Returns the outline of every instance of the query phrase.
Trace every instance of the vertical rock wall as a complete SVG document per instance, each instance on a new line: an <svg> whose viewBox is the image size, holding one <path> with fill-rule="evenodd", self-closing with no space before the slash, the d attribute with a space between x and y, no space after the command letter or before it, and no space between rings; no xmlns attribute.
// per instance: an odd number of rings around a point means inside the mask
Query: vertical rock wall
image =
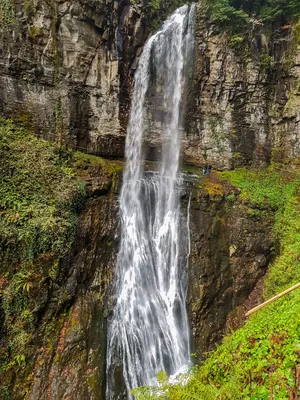
<svg viewBox="0 0 300 400"><path fill-rule="evenodd" d="M192 336L193 350L197 355L198 360L203 358L204 353L213 348L215 344L221 341L226 329L228 314L236 310L248 297L261 277L265 275L271 256L272 237L271 233L274 220L272 209L257 209L251 204L245 203L239 199L238 190L223 183L216 182L214 187L218 190L204 189L196 190L192 199L190 213L191 247L189 290L189 307Z"/></svg>
<svg viewBox="0 0 300 400"><path fill-rule="evenodd" d="M11 29L1 33L0 50L0 115L10 116L31 122L38 134L94 154L111 157L123 157L125 137L132 85L132 78L143 45L155 23L153 14L149 12L150 2L145 0L131 4L129 0L123 0L118 2L99 0L52 1L44 0L16 0L16 22L11 24ZM274 160L298 156L300 152L299 136L300 132L299 98L300 64L298 27L288 26L267 27L255 20L246 37L232 36L220 31L208 21L200 2L198 9L196 62L189 92L184 96L188 101L186 125L183 130L183 159L185 163L200 166L208 162L216 168L225 169L243 165L264 165ZM159 150L154 127L160 126L160 116L163 110L158 107L151 117L147 156L154 160ZM164 0L159 3L165 13L176 6Z"/></svg>
<svg viewBox="0 0 300 400"><path fill-rule="evenodd" d="M81 215L78 222L78 231L76 241L75 253L70 265L69 276L61 289L72 293L72 299L68 311L57 315L56 327L51 337L51 341L36 349L34 368L30 377L32 383L30 387L28 398L32 400L55 400L59 399L90 400L105 400L106 335L106 319L111 309L113 273L116 260L118 233L117 204L115 197L104 196L88 200L85 210ZM51 307L51 299L44 313L42 325L47 324ZM49 325L53 324L53 320L49 319ZM18 398L17 390L13 398Z"/></svg>
<svg viewBox="0 0 300 400"><path fill-rule="evenodd" d="M299 100L299 82L300 76L298 26L274 26L273 30L258 21L253 21L252 29L244 37L231 35L221 32L208 21L203 18L201 7L199 7L197 42L197 55L194 87L191 91L186 131L187 133L183 142L185 163L202 165L207 162L220 169L228 169L244 165L266 165L272 160L281 160L299 156L300 125Z"/></svg>
<svg viewBox="0 0 300 400"><path fill-rule="evenodd" d="M29 120L39 134L53 140L57 139L88 152L117 157L124 155L124 135L130 101L129 96L131 81L130 71L138 49L142 46L145 34L138 11L124 2L103 1L93 0L59 1L33 0L28 2L19 0L16 3L16 20L7 31L3 32L0 47L0 114L7 116L11 115L14 119Z"/></svg>

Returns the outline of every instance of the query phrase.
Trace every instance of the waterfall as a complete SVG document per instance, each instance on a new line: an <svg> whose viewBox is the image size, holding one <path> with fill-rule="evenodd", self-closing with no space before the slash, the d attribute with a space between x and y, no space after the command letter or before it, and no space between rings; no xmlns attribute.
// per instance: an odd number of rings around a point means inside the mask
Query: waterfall
<svg viewBox="0 0 300 400"><path fill-rule="evenodd" d="M148 40L141 55L136 73L132 105L126 140L126 164L120 198L121 238L116 271L116 287L114 312L108 326L107 369L107 399L113 399L112 378L114 367L114 361L117 357L121 360L123 375L129 398L131 389L143 385L155 384L157 373L163 369L171 376L186 367L190 361L189 328L186 308L187 266L189 247L188 216L186 212L182 212L180 202L182 179L179 172L181 132L184 106L180 102L187 83L187 76L194 49L194 26L196 10L196 5L185 5L175 11L163 25L161 29ZM145 172L143 162L143 144L146 128L146 113L152 100L162 110L161 137L161 157L160 170L155 173ZM149 93L152 85L152 99Z"/></svg>

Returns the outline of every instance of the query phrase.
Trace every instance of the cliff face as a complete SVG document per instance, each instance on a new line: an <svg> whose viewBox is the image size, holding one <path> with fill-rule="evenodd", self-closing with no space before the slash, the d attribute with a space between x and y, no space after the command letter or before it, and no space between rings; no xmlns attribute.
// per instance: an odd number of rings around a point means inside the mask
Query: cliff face
<svg viewBox="0 0 300 400"><path fill-rule="evenodd" d="M259 281L265 274L271 257L272 237L271 233L274 222L273 210L267 207L259 209L253 204L242 201L239 196L239 190L230 186L227 182L222 181L214 175L209 179L204 179L200 189L194 190L191 205L190 214L191 246L189 290L188 300L192 335L192 346L198 360L203 358L203 354L214 347L216 343L220 342L228 326L236 327L243 321L244 311L243 304ZM233 312L232 318L228 320L228 315Z"/></svg>
<svg viewBox="0 0 300 400"><path fill-rule="evenodd" d="M51 399L105 399L106 322L111 306L112 279L116 257L118 224L116 200L113 196L93 198L87 202L85 210L81 215L78 222L78 231L76 240L75 253L70 265L69 275L63 285L64 289L71 291L72 299L67 312L59 315L59 320L53 333L51 342L46 346L38 348L35 357L35 365L31 375L32 381L28 396L30 400ZM48 317L46 311L44 319ZM54 323L50 319L48 323Z"/></svg>
<svg viewBox="0 0 300 400"><path fill-rule="evenodd" d="M221 169L251 164L258 165L268 164L271 159L279 160L299 156L299 143L300 125L298 84L300 75L299 50L296 28L290 26L280 27L271 33L259 22L253 23L252 31L248 33L248 37L229 36L217 32L215 28L201 19L201 8L198 22L196 70L195 75L196 82L191 94L191 98L186 139L184 143L186 162L197 164L208 162Z"/></svg>
<svg viewBox="0 0 300 400"><path fill-rule="evenodd" d="M61 1L57 2L39 0L27 2L16 1L16 20L7 31L3 33L0 48L0 87L1 93L0 114L29 119L39 135L54 140L55 136L74 147L78 147L89 152L110 156L123 156L124 148L124 135L129 104L129 89L131 77L129 72L138 50L142 46L145 35L145 29L142 25L139 7L130 7L125 0L118 4L112 1L104 2L96 0Z"/></svg>
<svg viewBox="0 0 300 400"><path fill-rule="evenodd" d="M118 3L92 0L84 0L51 2L40 0L25 2L18 0L16 4L16 21L2 35L0 47L0 113L30 120L39 135L67 143L90 153L112 157L123 157L126 127L132 86L132 78L142 47L154 24L153 15L149 11L152 2L136 2L132 6L126 0ZM281 159L298 156L300 151L299 140L300 130L299 101L300 58L297 28L289 26L278 27L272 32L258 22L253 22L253 26L247 37L231 36L220 32L206 20L200 1L198 13L195 70L188 94L188 116L183 136L183 158L185 163L199 165L207 162L220 169L249 164L268 164L272 158ZM157 147L154 133L149 135L148 142L150 147L149 158L154 158ZM176 6L165 1L160 2L165 13ZM159 113L155 114L154 120L159 123Z"/></svg>

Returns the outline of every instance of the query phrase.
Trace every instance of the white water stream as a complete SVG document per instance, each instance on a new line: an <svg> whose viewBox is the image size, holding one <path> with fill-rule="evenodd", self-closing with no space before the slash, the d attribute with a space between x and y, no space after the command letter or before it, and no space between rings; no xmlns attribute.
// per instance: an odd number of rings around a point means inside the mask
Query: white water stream
<svg viewBox="0 0 300 400"><path fill-rule="evenodd" d="M187 64L194 50L194 27L196 7L186 5L176 10L163 25L162 29L152 36L145 45L135 77L135 85L126 142L126 165L120 199L121 229L121 239L116 272L116 302L113 315L108 327L107 382L107 399L113 399L114 395L111 381L116 357L121 360L124 380L130 399L130 389L144 385L155 384L157 373L162 370L173 375L187 367L190 361L189 327L186 308L187 264L189 248L188 212L183 213L180 206L181 179L179 171L180 151L180 124L183 120L181 102L182 93L186 84ZM148 90L154 74L155 78L155 90L159 96L164 115L161 133L161 160L159 173L146 173L143 168L143 144L145 129L145 118L148 100Z"/></svg>

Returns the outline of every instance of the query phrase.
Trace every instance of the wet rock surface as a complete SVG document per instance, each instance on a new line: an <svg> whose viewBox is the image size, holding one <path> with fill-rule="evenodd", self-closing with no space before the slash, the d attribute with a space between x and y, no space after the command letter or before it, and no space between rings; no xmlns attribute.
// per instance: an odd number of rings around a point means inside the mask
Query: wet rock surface
<svg viewBox="0 0 300 400"><path fill-rule="evenodd" d="M81 215L78 222L78 230L74 257L71 262L68 281L63 285L66 290L69 286L75 295L70 299L71 307L65 312L56 317L61 320L58 325L59 329L53 334L51 344L38 349L33 373L33 381L28 398L32 400L69 399L93 399L98 400L105 399L106 320L111 310L112 294L113 287L112 282L114 267L116 261L118 236L117 202L115 198L99 197L88 200L85 210Z"/></svg>
<svg viewBox="0 0 300 400"><path fill-rule="evenodd" d="M228 314L243 304L260 279L266 272L271 256L272 239L271 232L274 221L272 210L268 209L257 209L253 205L241 202L237 189L229 186L223 188L217 183L213 186L217 189L217 193L212 193L210 189L201 188L195 191L191 203L190 215L191 245L189 292L188 298L191 326L193 351L197 354L197 359L202 359L205 352L212 349L222 338L225 332Z"/></svg>

